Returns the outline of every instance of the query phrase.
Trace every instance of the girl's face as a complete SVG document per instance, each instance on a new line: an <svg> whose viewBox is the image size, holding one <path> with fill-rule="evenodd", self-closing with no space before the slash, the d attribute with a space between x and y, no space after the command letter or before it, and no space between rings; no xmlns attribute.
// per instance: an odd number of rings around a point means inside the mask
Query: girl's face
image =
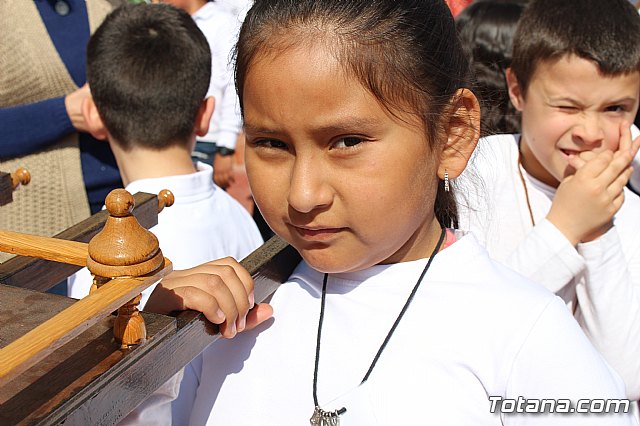
<svg viewBox="0 0 640 426"><path fill-rule="evenodd" d="M423 126L414 116L400 115L403 121L393 117L359 81L345 74L332 55L315 45L314 49L290 49L273 56L262 55L253 60L247 74L243 93L246 146L246 166L252 192L263 216L274 231L297 249L311 266L323 272L342 272L360 270L379 263L391 263L428 257L440 234L440 227L434 217L434 201L436 197L438 156L429 146Z"/></svg>

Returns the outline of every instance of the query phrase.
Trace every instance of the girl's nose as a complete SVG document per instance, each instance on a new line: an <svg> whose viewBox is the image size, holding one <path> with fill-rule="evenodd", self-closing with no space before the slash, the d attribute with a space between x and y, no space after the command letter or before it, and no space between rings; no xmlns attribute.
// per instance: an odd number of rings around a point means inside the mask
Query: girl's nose
<svg viewBox="0 0 640 426"><path fill-rule="evenodd" d="M290 179L290 186L288 198L288 203L292 208L301 213L308 213L316 209L325 207L331 204L333 193L329 180L329 176L313 157L307 158L303 158L297 157L294 163Z"/></svg>

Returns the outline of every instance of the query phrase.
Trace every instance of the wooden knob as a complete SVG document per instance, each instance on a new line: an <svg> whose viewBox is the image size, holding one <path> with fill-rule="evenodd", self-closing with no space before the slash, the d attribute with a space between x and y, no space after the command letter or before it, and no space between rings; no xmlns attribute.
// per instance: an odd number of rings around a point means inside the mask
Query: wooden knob
<svg viewBox="0 0 640 426"><path fill-rule="evenodd" d="M105 202L106 207L112 217L124 217L130 215L133 210L135 203L134 197L130 193L123 189L117 189L110 192L107 196Z"/></svg>
<svg viewBox="0 0 640 426"><path fill-rule="evenodd" d="M20 166L15 172L11 174L12 184L14 190L20 185L26 185L30 182L31 178L30 172L26 169Z"/></svg>
<svg viewBox="0 0 640 426"><path fill-rule="evenodd" d="M110 215L107 219L104 227L89 243L87 265L90 271L95 275L110 278L128 276L139 276L151 273L162 266L164 259L160 250L158 241L154 234L142 227L131 213L134 206L134 199L132 195L123 189L115 189L107 197L105 203Z"/></svg>
<svg viewBox="0 0 640 426"><path fill-rule="evenodd" d="M175 197L171 191L167 189L164 189L159 192L158 197L158 213L160 213L164 208L165 207L169 207L173 205L175 201Z"/></svg>

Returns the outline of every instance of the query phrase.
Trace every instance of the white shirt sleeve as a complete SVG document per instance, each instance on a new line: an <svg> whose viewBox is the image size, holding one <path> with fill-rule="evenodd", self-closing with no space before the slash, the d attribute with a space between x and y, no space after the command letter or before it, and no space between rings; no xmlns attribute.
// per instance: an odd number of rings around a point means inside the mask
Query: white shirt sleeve
<svg viewBox="0 0 640 426"><path fill-rule="evenodd" d="M578 252L586 261L585 278L576 284L576 292L579 308L577 318L584 331L596 347L623 378L625 382L627 394L631 399L640 399L640 352L640 257L640 253L632 253L633 258L629 259L622 250L622 245L617 231L614 227L596 241L578 244Z"/></svg>
<svg viewBox="0 0 640 426"><path fill-rule="evenodd" d="M562 289L576 275L584 269L585 261L561 232L548 220L544 220L537 224L504 263L511 268L536 282L543 284L546 288L555 293Z"/></svg>
<svg viewBox="0 0 640 426"><path fill-rule="evenodd" d="M570 400L573 406L583 399L593 399L604 400L625 398L624 385L618 376L604 361L601 356L588 341L559 298L555 298L550 302L537 321L524 342L513 364L505 398L517 400L519 397L527 400L536 399L556 399ZM611 426L636 424L630 410L628 414L617 413L601 414L571 414L551 413L521 414L502 414L504 423L509 426L552 425L557 426L574 425L578 426L593 425Z"/></svg>

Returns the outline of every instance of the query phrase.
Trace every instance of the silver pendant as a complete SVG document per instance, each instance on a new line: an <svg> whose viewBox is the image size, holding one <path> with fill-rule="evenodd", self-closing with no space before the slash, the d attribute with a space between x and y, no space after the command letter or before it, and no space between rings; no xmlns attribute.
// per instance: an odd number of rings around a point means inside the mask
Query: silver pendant
<svg viewBox="0 0 640 426"><path fill-rule="evenodd" d="M310 420L310 426L340 426L340 419L339 417L341 413L338 412L338 410L329 412L322 410L320 407L316 406L313 414Z"/></svg>

